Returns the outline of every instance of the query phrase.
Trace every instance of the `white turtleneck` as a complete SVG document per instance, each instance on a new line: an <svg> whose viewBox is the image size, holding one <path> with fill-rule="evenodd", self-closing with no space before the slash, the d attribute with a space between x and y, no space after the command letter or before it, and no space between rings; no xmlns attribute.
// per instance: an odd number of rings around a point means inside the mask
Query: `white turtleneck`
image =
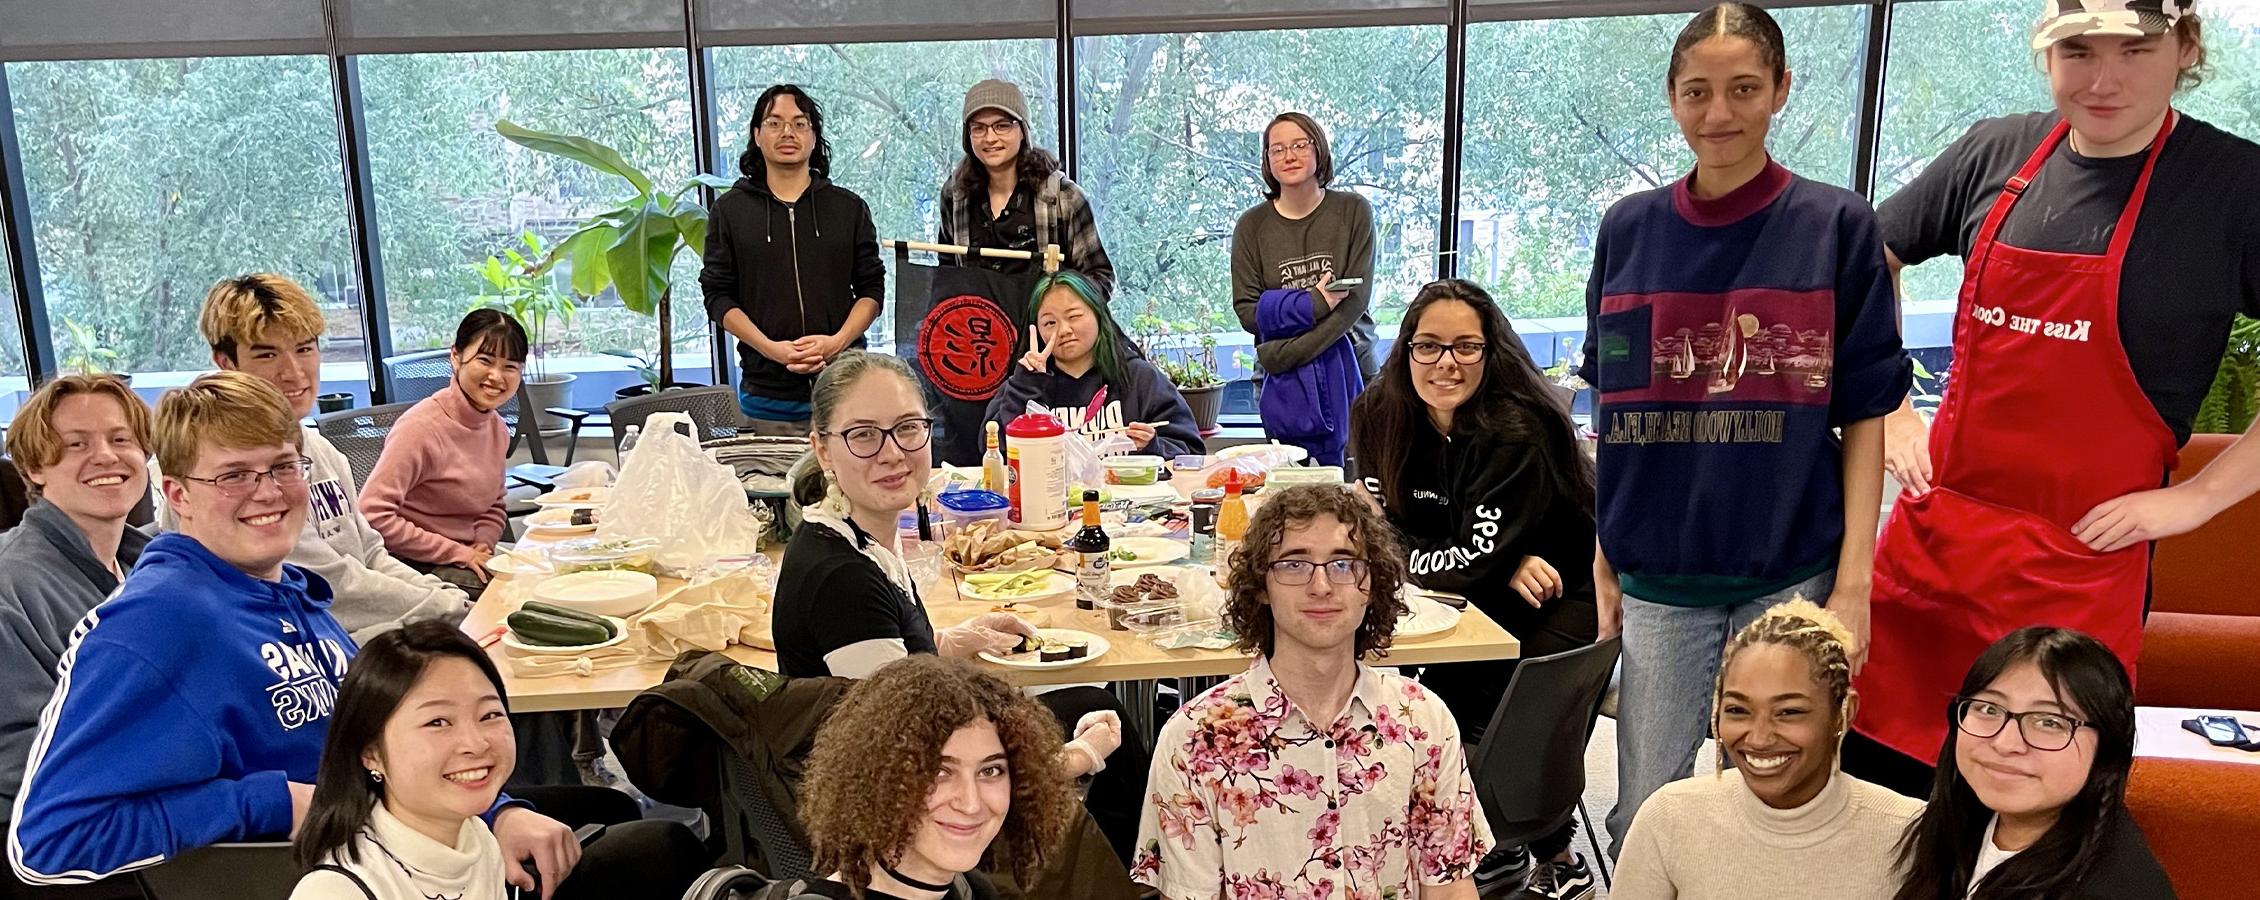
<svg viewBox="0 0 2260 900"><path fill-rule="evenodd" d="M365 883L376 900L507 900L500 849L489 828L477 817L466 819L460 827L455 847L450 848L417 831L396 818L380 803L355 841L359 861L348 863L342 850L333 851L325 861L350 870ZM289 900L367 900L368 896L340 873L318 869L301 878Z"/></svg>
<svg viewBox="0 0 2260 900"><path fill-rule="evenodd" d="M1889 899L1897 889L1895 845L1906 824L1921 811L1923 803L1837 772L1813 800L1793 809L1776 809L1765 804L1745 786L1738 769L1696 776L1666 785L1642 805L1628 834L1611 895L1618 900L1803 900L1820 896L1836 900Z"/></svg>

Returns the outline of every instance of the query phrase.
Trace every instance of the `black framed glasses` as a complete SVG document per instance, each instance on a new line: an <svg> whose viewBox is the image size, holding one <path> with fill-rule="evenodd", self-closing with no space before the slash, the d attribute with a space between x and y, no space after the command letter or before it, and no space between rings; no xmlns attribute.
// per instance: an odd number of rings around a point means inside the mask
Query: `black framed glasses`
<svg viewBox="0 0 2260 900"><path fill-rule="evenodd" d="M1282 560L1273 562L1269 567L1271 576L1281 584L1289 586L1298 586L1310 584L1317 569L1324 568L1329 582L1340 585L1353 585L1363 581L1369 571L1366 560L1345 558L1330 560L1322 564L1307 560Z"/></svg>
<svg viewBox="0 0 2260 900"><path fill-rule="evenodd" d="M210 478L182 475L182 479L216 487L224 496L237 497L252 493L261 479L271 479L278 488L299 486L305 483L312 464L309 458L301 457L296 460L262 470L242 469L227 471Z"/></svg>
<svg viewBox="0 0 2260 900"><path fill-rule="evenodd" d="M1978 698L1961 698L1954 706L1955 719L1958 729L1973 737L1990 739L2001 733L2011 720L2016 721L2021 739L2034 750L2057 751L2068 748L2080 727L2093 727L2088 723L2059 712L2045 711L2014 712L1996 703Z"/></svg>
<svg viewBox="0 0 2260 900"><path fill-rule="evenodd" d="M890 428L871 425L859 426L836 432L823 432L827 436L838 436L845 442L850 452L858 458L868 459L877 455L889 439L905 453L919 450L927 446L931 437L934 418L914 418L901 421Z"/></svg>
<svg viewBox="0 0 2260 900"><path fill-rule="evenodd" d="M1481 362L1487 350L1487 344L1480 341L1462 341L1447 345L1431 341L1416 340L1409 344L1409 352L1415 362L1423 364L1433 364L1439 361L1446 349L1450 350L1454 359L1461 364L1472 365Z"/></svg>

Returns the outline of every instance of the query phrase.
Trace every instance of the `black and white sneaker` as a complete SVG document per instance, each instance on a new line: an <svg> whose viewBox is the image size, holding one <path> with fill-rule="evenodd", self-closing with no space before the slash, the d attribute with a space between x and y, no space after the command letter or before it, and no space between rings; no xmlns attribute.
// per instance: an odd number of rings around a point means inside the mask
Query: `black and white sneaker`
<svg viewBox="0 0 2260 900"><path fill-rule="evenodd" d="M1513 900L1590 900L1595 892L1593 875L1581 855L1573 855L1569 862L1549 861L1537 863L1532 872L1528 883L1519 894L1514 895Z"/></svg>
<svg viewBox="0 0 2260 900"><path fill-rule="evenodd" d="M1496 847L1478 862L1474 876L1480 898L1503 898L1521 889L1529 880L1532 870L1532 858L1525 846Z"/></svg>

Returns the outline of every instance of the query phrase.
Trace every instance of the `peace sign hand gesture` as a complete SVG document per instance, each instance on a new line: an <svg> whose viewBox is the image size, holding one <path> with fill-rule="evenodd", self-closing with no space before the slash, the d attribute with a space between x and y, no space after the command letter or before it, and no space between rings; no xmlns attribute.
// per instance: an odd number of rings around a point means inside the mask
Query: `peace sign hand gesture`
<svg viewBox="0 0 2260 900"><path fill-rule="evenodd" d="M1046 344L1039 333L1038 326L1034 324L1029 324L1029 345L1031 349L1020 358L1019 364L1029 371L1041 373L1047 370L1051 352L1050 346Z"/></svg>

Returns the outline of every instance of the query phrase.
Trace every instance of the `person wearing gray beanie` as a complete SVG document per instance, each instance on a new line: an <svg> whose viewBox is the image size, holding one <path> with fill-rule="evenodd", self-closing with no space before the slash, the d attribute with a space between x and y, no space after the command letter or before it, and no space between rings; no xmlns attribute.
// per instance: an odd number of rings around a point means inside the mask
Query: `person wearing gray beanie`
<svg viewBox="0 0 2260 900"><path fill-rule="evenodd" d="M1029 105L1019 86L991 78L971 86L962 105L960 137L964 157L942 190L942 217L938 243L972 247L1029 251L1039 255L1037 260L1001 259L971 255L947 261L1013 274L1042 271L1040 256L1045 245L1058 244L1064 257L1061 267L1083 273L1103 292L1112 294L1114 270L1100 239L1091 205L1082 190L1065 176L1056 157L1031 143Z"/></svg>

